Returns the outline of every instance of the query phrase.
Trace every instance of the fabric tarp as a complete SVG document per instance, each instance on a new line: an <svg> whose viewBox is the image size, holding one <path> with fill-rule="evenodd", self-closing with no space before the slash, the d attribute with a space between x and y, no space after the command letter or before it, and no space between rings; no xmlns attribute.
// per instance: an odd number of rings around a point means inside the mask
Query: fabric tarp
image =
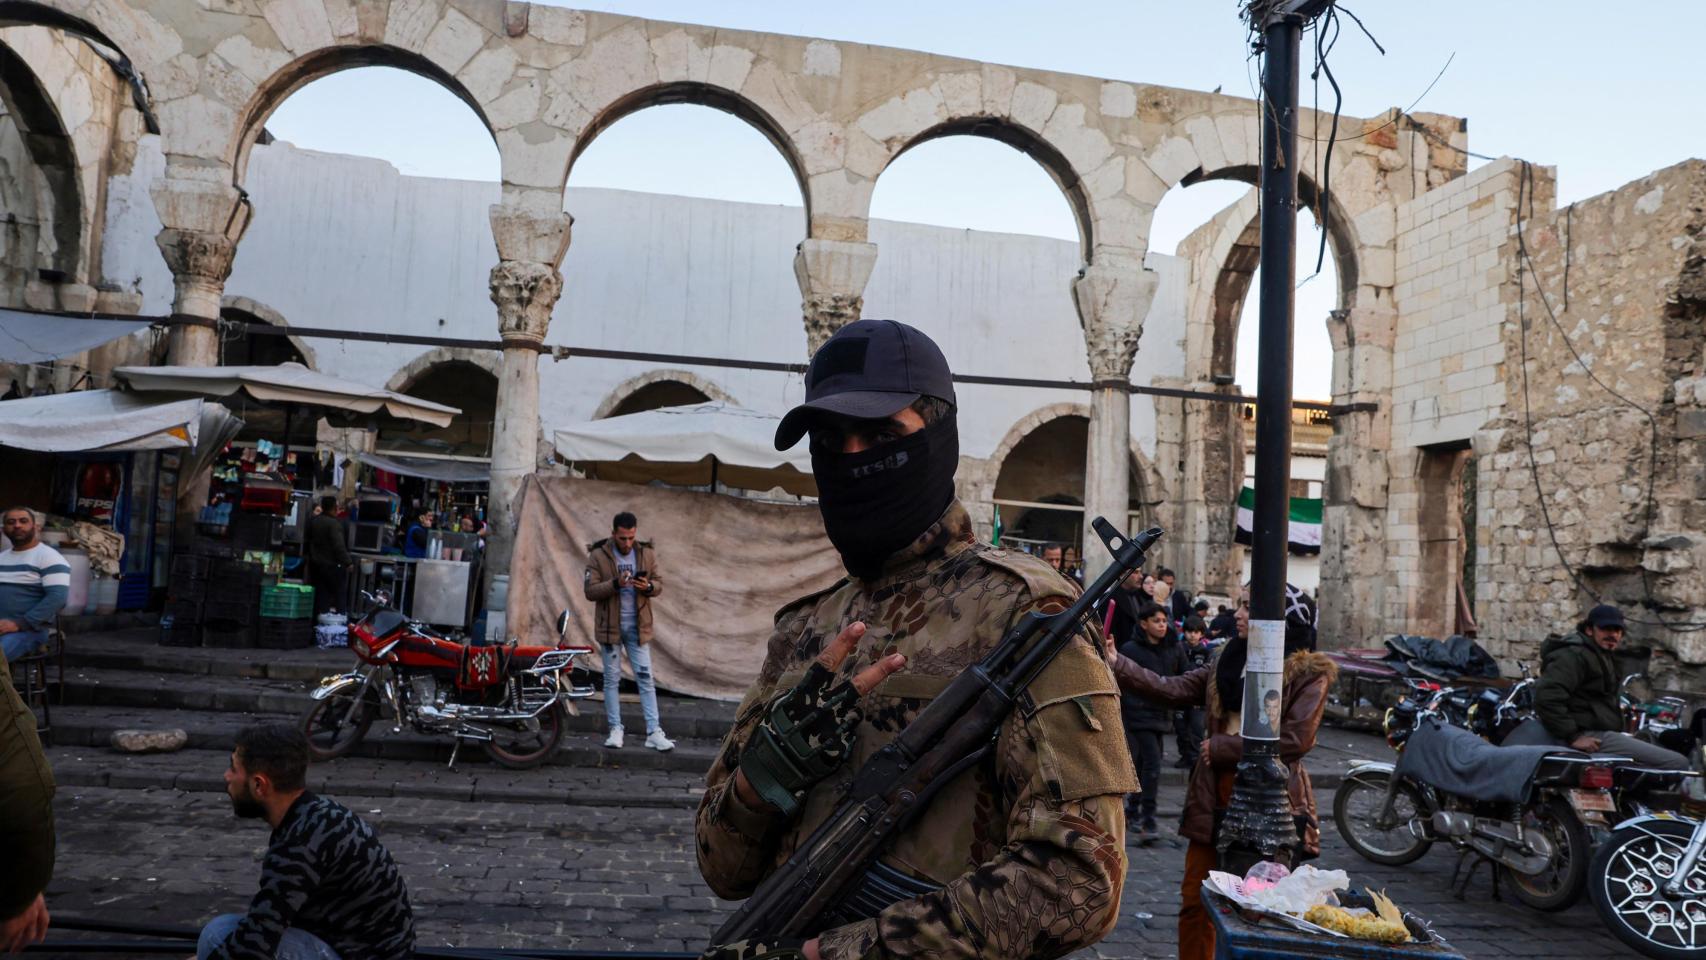
<svg viewBox="0 0 1706 960"><path fill-rule="evenodd" d="M1289 503L1288 550L1295 554L1318 554L1321 546L1322 516L1323 499L1291 497ZM1237 502L1235 542L1248 545L1252 542L1254 497L1253 488L1246 486L1241 489Z"/></svg>
<svg viewBox="0 0 1706 960"><path fill-rule="evenodd" d="M45 362L76 354L124 337L149 326L149 320L131 322L37 313L0 308L0 362L23 363Z"/></svg>
<svg viewBox="0 0 1706 960"><path fill-rule="evenodd" d="M312 407L321 415L344 414L406 424L418 422L441 428L448 426L459 409L315 372L300 364L289 362L271 366L200 367L194 366L127 366L114 369L114 377L133 391L202 396L216 399L243 395L263 403Z"/></svg>
<svg viewBox="0 0 1706 960"><path fill-rule="evenodd" d="M490 480L490 464L485 463L407 456L403 455L359 452L352 455L354 459L393 474L449 482L485 482Z"/></svg>
<svg viewBox="0 0 1706 960"><path fill-rule="evenodd" d="M218 407L199 399L159 402L111 390L93 390L0 401L0 445L45 452L125 451L190 448L200 435L204 407Z"/></svg>
<svg viewBox="0 0 1706 960"><path fill-rule="evenodd" d="M713 402L686 406L667 407L577 424L554 432L555 450L562 459L578 465L593 465L599 479L643 483L656 480L678 485L709 485L714 475L719 485L763 491L777 487L798 495L816 495L807 446L801 443L786 452L773 449L779 418L729 404Z"/></svg>
<svg viewBox="0 0 1706 960"><path fill-rule="evenodd" d="M583 479L527 476L522 489L507 606L509 632L529 643L553 636L555 617L566 607L572 611L569 637L591 642L594 623L593 604L583 597L583 574L590 544L609 536L612 516L624 510L637 514L640 538L653 543L664 589L652 605L655 633L650 649L657 684L675 692L721 700L739 700L759 673L776 611L790 601L828 587L844 574L838 555L827 541L816 506L757 502L729 496Z"/></svg>

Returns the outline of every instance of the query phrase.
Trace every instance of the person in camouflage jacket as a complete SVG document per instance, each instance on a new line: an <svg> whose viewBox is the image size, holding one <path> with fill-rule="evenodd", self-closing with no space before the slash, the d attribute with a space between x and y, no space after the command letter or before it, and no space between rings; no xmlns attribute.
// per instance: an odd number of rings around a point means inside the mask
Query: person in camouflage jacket
<svg viewBox="0 0 1706 960"><path fill-rule="evenodd" d="M976 540L967 511L952 495L950 467L946 509L873 568L861 555L857 536L837 533L834 503L825 507L826 527L853 575L778 612L763 665L710 771L696 822L698 864L707 884L724 899L746 898L830 815L862 764L897 736L933 698L1028 613L1064 610L1079 593L1078 586L1036 559ZM1118 694L1093 628L1086 628L1021 696L989 757L952 781L885 851L880 863L932 891L893 903L871 917L831 924L797 946L741 944L707 956L1047 958L1064 955L1100 940L1115 925L1126 868L1123 799L1138 786L1123 741ZM793 817L759 797L742 767L742 755L778 700L795 690L815 662L863 693L843 764L807 789ZM884 428L854 417L826 437L813 428L814 473L824 476L823 447L873 449L952 418L952 406L919 402L915 392ZM935 347L911 328L902 328L912 361ZM825 345L808 374L808 406L820 381ZM841 337L892 321L859 321L836 335ZM880 343L858 353L869 365L882 352ZM886 462L907 464L904 453ZM777 444L784 447L786 419Z"/></svg>

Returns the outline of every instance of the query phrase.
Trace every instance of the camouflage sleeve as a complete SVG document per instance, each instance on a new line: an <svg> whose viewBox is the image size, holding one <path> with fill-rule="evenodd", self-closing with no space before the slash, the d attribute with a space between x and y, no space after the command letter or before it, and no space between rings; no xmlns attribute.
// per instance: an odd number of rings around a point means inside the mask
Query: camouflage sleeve
<svg viewBox="0 0 1706 960"><path fill-rule="evenodd" d="M1087 638L1063 652L1031 688L1004 727L997 748L996 774L1007 815L1005 844L992 859L954 880L938 893L895 904L874 919L825 931L818 946L824 959L922 957L1055 958L1101 940L1115 925L1126 868L1123 796L1137 787L1124 742L1116 694L1111 675Z"/></svg>
<svg viewBox="0 0 1706 960"><path fill-rule="evenodd" d="M770 698L770 690L762 681L749 692L738 709L735 724L725 738L707 777L707 785L696 815L697 858L700 872L715 893L726 900L748 897L773 866L777 842L788 821L777 809L751 807L741 800L734 786L742 749L762 716L762 709Z"/></svg>

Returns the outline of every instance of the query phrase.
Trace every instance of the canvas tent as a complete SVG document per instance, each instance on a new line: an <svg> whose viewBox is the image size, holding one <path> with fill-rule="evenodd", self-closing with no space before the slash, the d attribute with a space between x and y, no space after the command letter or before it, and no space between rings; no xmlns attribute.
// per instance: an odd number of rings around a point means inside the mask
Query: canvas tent
<svg viewBox="0 0 1706 960"><path fill-rule="evenodd" d="M803 444L786 451L775 451L773 440L780 418L725 403L713 402L686 406L668 407L578 424L556 431L554 438L557 455L574 465L595 467L598 479L640 484L655 480L680 486L718 484L752 490L779 488L796 495L816 496L809 453Z"/></svg>
<svg viewBox="0 0 1706 960"><path fill-rule="evenodd" d="M214 440L222 446L241 424L220 405L197 398L166 401L152 400L111 390L95 390L0 401L0 446L53 453L133 451L194 448ZM204 436L210 431L217 436Z"/></svg>
<svg viewBox="0 0 1706 960"><path fill-rule="evenodd" d="M193 366L127 366L114 369L114 378L134 392L230 399L239 404L245 399L276 406L300 408L343 424L352 422L367 426L407 426L418 422L445 428L459 409L319 373L295 362L268 366L197 367Z"/></svg>

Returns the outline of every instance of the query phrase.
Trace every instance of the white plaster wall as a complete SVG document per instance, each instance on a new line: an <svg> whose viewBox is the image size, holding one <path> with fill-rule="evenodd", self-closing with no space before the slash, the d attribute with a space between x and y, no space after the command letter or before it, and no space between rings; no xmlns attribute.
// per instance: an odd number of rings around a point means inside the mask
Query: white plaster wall
<svg viewBox="0 0 1706 960"><path fill-rule="evenodd" d="M1512 232L1517 161L1494 162L1398 207L1395 296L1399 309L1393 356L1393 449L1471 439L1475 431L1502 412L1506 394L1503 378L1504 351L1501 330L1509 309L1501 302L1501 288L1509 278L1509 264L1500 249Z"/></svg>
<svg viewBox="0 0 1706 960"><path fill-rule="evenodd" d="M318 153L278 143L255 149L245 184L256 211L238 252L225 293L259 300L295 325L496 340L496 324L486 278L497 260L487 210L500 197L498 184L405 177L383 161ZM570 189L567 206L575 218L572 243L562 268L566 284L546 340L551 344L798 363L807 357L793 257L806 228L802 209L597 189ZM1082 261L1077 242L875 220L870 235L881 251L866 295L865 315L909 321L937 338L956 372L1083 382L1090 378L1082 333L1069 290ZM146 313L165 314L171 309L171 277L153 241L160 228L146 186L163 171L156 138L149 137L131 176L113 178L105 264L109 279L143 292ZM541 414L547 437L555 426L587 419L622 382L663 365L648 362L541 359ZM987 458L1014 423L1035 409L1059 402L1088 403L1084 391L960 385L962 453ZM1184 305L1188 271L1178 258L1151 254L1147 264L1162 276L1135 362L1135 383L1183 370ZM315 340L317 366L326 373L380 385L430 347ZM804 396L799 375L671 364L710 381L749 408L780 413ZM1154 406L1150 397L1133 397L1132 434L1147 455L1155 450Z"/></svg>

